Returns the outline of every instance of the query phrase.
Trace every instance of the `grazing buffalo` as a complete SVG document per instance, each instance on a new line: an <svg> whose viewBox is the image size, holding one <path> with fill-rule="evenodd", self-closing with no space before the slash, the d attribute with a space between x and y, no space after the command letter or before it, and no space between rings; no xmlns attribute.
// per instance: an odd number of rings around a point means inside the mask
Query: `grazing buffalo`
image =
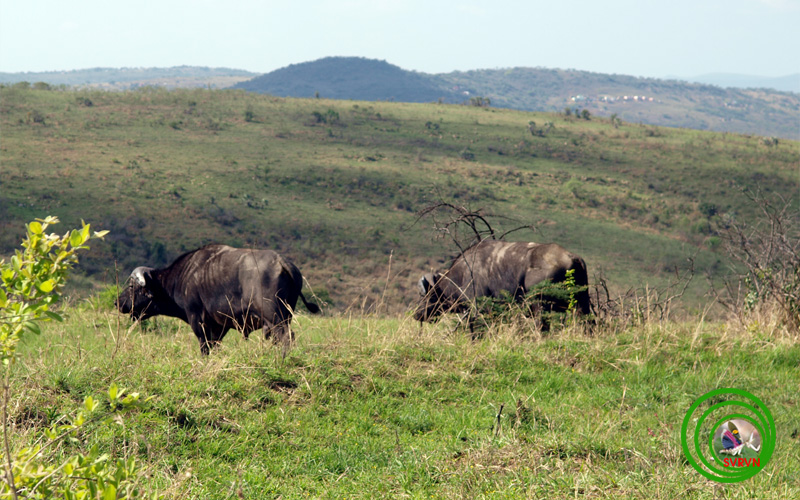
<svg viewBox="0 0 800 500"><path fill-rule="evenodd" d="M116 305L120 312L140 320L159 315L175 317L188 323L199 340L202 354L207 355L211 347L219 343L230 328L240 329L246 336L252 331L262 327L266 338L273 337L273 341L288 344L293 337L289 327L295 305L299 296L310 312L317 313L320 308L315 304L307 302L301 291L303 280L301 273L295 265L272 250L238 249L223 245L209 245L182 255L167 267L160 269L138 267L132 272L128 285L117 298Z"/></svg>
<svg viewBox="0 0 800 500"><path fill-rule="evenodd" d="M503 291L520 301L533 286L548 279L554 283L565 281L567 271L574 270L573 276L577 286L586 286L588 282L586 266L582 258L553 243L543 244L528 242L509 242L493 240L484 240L465 250L444 273L433 273L424 275L419 282L420 291L423 297L414 314L414 318L419 321L430 321L445 312L460 312L468 309L469 304L477 297L499 297ZM588 290L583 290L576 294L577 310L585 315L590 312L590 300ZM557 303L550 306L551 310L566 311L568 304Z"/></svg>

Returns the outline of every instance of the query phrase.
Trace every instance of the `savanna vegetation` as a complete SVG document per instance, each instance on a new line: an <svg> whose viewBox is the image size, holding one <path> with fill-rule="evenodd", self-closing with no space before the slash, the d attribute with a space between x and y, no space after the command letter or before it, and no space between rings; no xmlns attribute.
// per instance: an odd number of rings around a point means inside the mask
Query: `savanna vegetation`
<svg viewBox="0 0 800 500"><path fill-rule="evenodd" d="M514 233L513 238L557 242L585 258L591 274L602 274L615 291L644 284L664 285L692 258L697 276L689 290L688 306L700 309L707 288L703 274L721 275L728 267L714 221L725 214L746 221L759 212L740 191L744 188L791 197L800 189L796 171L800 156L794 142L767 143L759 137L660 128L554 114L522 113L488 107L287 99L231 91L143 89L124 93L40 90L7 86L2 91L3 166L0 247L6 253L18 245L25 222L53 213L73 227L82 219L111 232L82 262L81 271L110 285L137 265L163 265L182 252L210 242L273 248L293 258L318 293L338 307L373 308L380 300L393 311L403 311L416 294L414 284L421 273L443 265L457 250L436 232L430 219L417 220L415 213L441 199L491 215L500 232L525 224L536 231Z"/></svg>
<svg viewBox="0 0 800 500"><path fill-rule="evenodd" d="M168 91L151 88L116 94L8 87L0 89L2 126L2 249L9 256L18 248L28 221L54 213L70 228L85 219L108 233L80 255L78 285L56 311L65 321L36 322L14 348L15 360L6 373L6 458L45 442L47 465L101 463L102 495L177 498L522 498L790 498L800 495L800 422L797 397L800 350L794 319L797 267L776 265L797 255L796 208L798 149L793 141L767 142L758 137L650 127L590 117L515 112L487 107L281 99L232 91ZM459 329L455 317L421 328L406 314L419 274L455 254L451 236L438 234L444 224L417 212L443 199L485 213L499 231L530 225L508 238L556 241L586 258L594 284L606 283L609 294L596 294L598 326L570 320L544 333L522 315L499 315L476 341ZM297 343L286 357L267 340L231 333L211 356L201 358L188 325L168 318L133 324L112 309L118 283L136 264L164 265L179 253L211 241L275 248L295 259L319 297L329 301L325 317L297 316ZM720 387L743 387L759 395L775 418L778 446L766 470L743 483L725 486L704 479L683 458L678 431L686 410L699 395ZM664 287L688 271L687 257L696 276L680 298ZM745 235L763 259L750 260L737 251L735 235ZM713 309L704 272L729 308ZM769 244L775 219L784 222L778 236L796 246ZM779 208L765 217L762 194Z"/></svg>

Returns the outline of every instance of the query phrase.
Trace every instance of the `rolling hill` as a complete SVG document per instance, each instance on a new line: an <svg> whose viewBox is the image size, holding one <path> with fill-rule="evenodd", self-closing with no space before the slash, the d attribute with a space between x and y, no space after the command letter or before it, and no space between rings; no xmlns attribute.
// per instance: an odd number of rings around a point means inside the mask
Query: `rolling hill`
<svg viewBox="0 0 800 500"><path fill-rule="evenodd" d="M6 73L0 71L0 83L12 85L23 82L33 83L42 82L53 86L86 87L107 90L126 90L146 86L160 86L168 88L192 88L199 87L222 88L229 87L241 81L250 79L257 74L242 70L226 68L214 68L191 66L180 66L167 68L95 68L64 71Z"/></svg>
<svg viewBox="0 0 800 500"><path fill-rule="evenodd" d="M362 100L391 100L407 102L429 102L468 103L477 96L489 100L492 106L521 110L559 112L567 108L587 109L593 114L608 117L614 115L626 121L653 125L754 134L800 140L800 96L795 93L764 89L725 89L711 85L570 70L535 68L517 68L467 71L433 75L406 71L382 61L348 57L335 57L289 66L235 85L234 87L283 97L311 97L317 94L327 98Z"/></svg>
<svg viewBox="0 0 800 500"><path fill-rule="evenodd" d="M163 265L184 251L212 242L277 249L294 259L318 294L340 308L405 310L415 296L418 275L443 264L458 251L448 235L437 229L450 214L417 220L416 212L442 200L483 212L500 232L527 224L535 229L512 234L516 240L556 241L586 258L592 276L602 273L617 291L647 283L663 286L692 257L697 272L718 276L726 270L726 261L712 227L714 214L727 214L746 220L756 213L739 191L743 186L791 198L800 188L797 172L800 155L795 141L770 142L758 137L646 126L610 120L472 106L284 98L230 90L169 90L149 87L127 92L75 91L0 87L0 122L3 132L0 190L0 253L8 255L19 243L24 222L50 214L72 227L82 219L112 233L88 253L81 269L95 280L113 283L138 265ZM696 308L707 285L699 277L691 291Z"/></svg>
<svg viewBox="0 0 800 500"><path fill-rule="evenodd" d="M387 62L353 57L330 57L307 63L295 64L237 84L234 88L280 96L303 97L308 98L318 96L333 99L345 99L371 101L423 102L435 102L441 99L450 102L458 101L456 92L444 89L443 81L429 75L404 70Z"/></svg>
<svg viewBox="0 0 800 500"><path fill-rule="evenodd" d="M797 92L797 74L771 80L750 79L734 75L711 75L696 78L700 83L604 74L583 71L524 67L453 72L445 74L430 74L408 71L383 61L354 57L330 57L314 61L291 65L262 75L236 69L183 66L168 68L95 68L83 70L33 73L0 73L0 83L8 85L43 82L53 86L87 87L108 90L125 90L147 86L174 88L236 88L283 97L316 97L352 100L407 102L481 103L490 102L492 106L529 111L563 112L567 108L605 117L615 116L625 121L644 124L771 136L796 140L800 139L800 98ZM774 88L757 88L772 84Z"/></svg>
<svg viewBox="0 0 800 500"><path fill-rule="evenodd" d="M687 78L688 81L723 87L744 88L765 88L788 92L800 93L800 73L779 77L764 77L738 74L722 73L711 73Z"/></svg>

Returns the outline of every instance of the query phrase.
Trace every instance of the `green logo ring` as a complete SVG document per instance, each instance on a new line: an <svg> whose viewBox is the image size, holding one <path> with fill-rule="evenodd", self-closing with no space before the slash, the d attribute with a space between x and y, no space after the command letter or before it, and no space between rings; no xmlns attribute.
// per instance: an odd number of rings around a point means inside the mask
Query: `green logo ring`
<svg viewBox="0 0 800 500"><path fill-rule="evenodd" d="M695 450L698 455L705 466L712 471L724 476L752 476L757 470L752 474L747 471L724 471L712 465L702 454L700 450L700 432L702 424L711 413L717 409L727 406L736 406L743 407L757 414L757 410L749 404L738 401L727 401L715 404L705 411L698 421L696 427L694 435L695 445ZM734 415L727 415L719 421L719 424L728 419L734 418ZM718 427L713 426L709 444L711 448L714 430ZM769 461L769 457L764 456L765 461ZM710 456L714 457L714 453Z"/></svg>
<svg viewBox="0 0 800 500"><path fill-rule="evenodd" d="M753 476L760 470L760 466L756 468L740 469L742 468L730 469L721 469L707 461L704 456L700 454L698 445L699 441L699 433L695 433L696 444L695 449L704 465L712 471L722 476L728 476L738 478L739 481ZM712 432L710 433L708 441L711 457L716 457L713 447L713 440L716 429L725 421L735 418L743 418L752 423L755 421L743 414L728 414L719 419L711 428ZM741 402L733 402L729 401L725 404L715 405L704 414L704 417L716 407L737 405L750 409L755 412L755 409ZM765 452L763 456L759 455L759 459L764 461L765 465L771 457L768 457ZM754 423L754 427L758 430L760 435L763 436L764 432L762 427ZM698 420L698 430L701 423Z"/></svg>
<svg viewBox="0 0 800 500"><path fill-rule="evenodd" d="M729 483L738 482L752 477L767 465L775 449L776 436L774 419L771 413L761 400L752 394L741 389L729 388L720 388L709 392L700 397L691 405L684 418L681 428L681 444L685 457L695 470L705 477L718 482ZM740 418L752 424L761 437L761 450L759 456L759 465L747 469L723 470L711 464L702 453L700 443L700 434L702 425L712 412L727 406L735 406L749 410L757 418L739 413L728 414L720 419L715 424L709 437L709 449L711 456L715 456L713 445L714 430L725 421L734 418ZM729 400L714 404L697 419L693 435L695 453L702 463L702 466L692 453L688 441L690 423L695 412L701 404L712 398L727 394L739 396L749 401L748 403L733 400Z"/></svg>

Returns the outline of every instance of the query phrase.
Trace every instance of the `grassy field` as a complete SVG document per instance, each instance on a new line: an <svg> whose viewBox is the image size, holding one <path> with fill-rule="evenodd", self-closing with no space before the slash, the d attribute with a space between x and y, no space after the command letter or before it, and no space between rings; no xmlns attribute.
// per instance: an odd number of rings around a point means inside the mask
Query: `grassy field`
<svg viewBox="0 0 800 500"><path fill-rule="evenodd" d="M568 329L543 336L523 322L491 331L475 343L446 322L420 330L407 316L419 274L441 265L457 251L448 238L437 237L431 218L417 221L414 213L441 199L485 211L500 231L530 223L536 231L515 233L514 238L556 242L585 257L592 277L602 272L614 291L665 284L693 256L697 273L719 280L728 264L714 228L722 216L751 221L757 212L739 192L744 187L787 198L798 193L800 153L794 141L774 143L759 137L661 128L556 115L449 105L283 99L231 91L145 89L118 93L0 88L0 255L18 248L26 221L52 214L72 228L82 219L111 233L82 257L84 297L98 284L113 284L137 265L163 265L182 252L210 242L278 249L296 262L319 297L329 300L325 316L296 319L297 345L286 358L268 342L231 333L211 357L203 358L189 326L161 318L141 330L110 309L110 301L76 299L64 309L67 320L25 338L12 380L13 396L9 406L14 448L33 442L44 427L78 407L86 396L105 393L112 382L152 398L114 433L100 426L84 430L83 444L64 443L56 455L94 444L114 456L135 457L146 471L141 484L173 498L368 498L380 496L422 498L788 498L800 496L799 349L796 336L763 319L734 324L705 319L707 283L698 276L683 301L684 322L607 325L590 336ZM682 457L678 432L685 412L697 397L718 387L742 387L759 395L776 419L778 446L768 469L742 484L722 486L703 479Z"/></svg>
<svg viewBox="0 0 800 500"><path fill-rule="evenodd" d="M128 92L59 91L0 87L2 182L0 192L0 255L18 246L26 221L53 214L72 227L82 219L111 234L82 261L82 271L95 282L112 283L138 265L162 266L181 253L210 242L273 248L294 259L316 291L340 310L383 304L394 312L404 311L415 296L414 284L422 273L443 265L458 249L434 230L430 218L416 223L415 213L436 201L445 200L502 217L490 218L500 230L531 224L536 230L513 234L514 239L557 242L586 258L591 276L601 272L617 291L644 284L662 285L693 256L697 273L718 278L728 267L712 225L723 214L746 219L755 214L739 191L744 187L789 197L800 189L797 169L800 157L796 142L765 143L761 137L662 128L559 115L451 105L276 98L235 91L141 89ZM699 277L689 290L687 308L702 310L707 286Z"/></svg>
<svg viewBox="0 0 800 500"><path fill-rule="evenodd" d="M12 379L14 395L10 405L14 447L32 441L46 425L79 406L85 396L103 394L111 382L153 398L125 419L120 431L87 430L83 435L85 449L95 444L114 456L135 457L144 470L141 486L180 499L279 498L639 498L643 499L796 498L800 495L800 418L797 377L800 355L797 338L765 321L739 325L700 321L608 327L591 336L569 329L542 336L523 323L495 328L484 340L473 342L446 322L420 330L408 316L345 315L296 318L297 345L284 360L279 349L253 335L248 342L233 332L210 357L203 358L187 325L162 318L141 329L95 301L81 301L66 308L66 322L48 325L40 336L27 336ZM757 394L773 413L777 429L777 450L766 470L741 484L723 485L706 480L691 468L681 453L679 431L686 410L697 397L717 387L743 387ZM69 443L54 451L56 455L82 449Z"/></svg>

